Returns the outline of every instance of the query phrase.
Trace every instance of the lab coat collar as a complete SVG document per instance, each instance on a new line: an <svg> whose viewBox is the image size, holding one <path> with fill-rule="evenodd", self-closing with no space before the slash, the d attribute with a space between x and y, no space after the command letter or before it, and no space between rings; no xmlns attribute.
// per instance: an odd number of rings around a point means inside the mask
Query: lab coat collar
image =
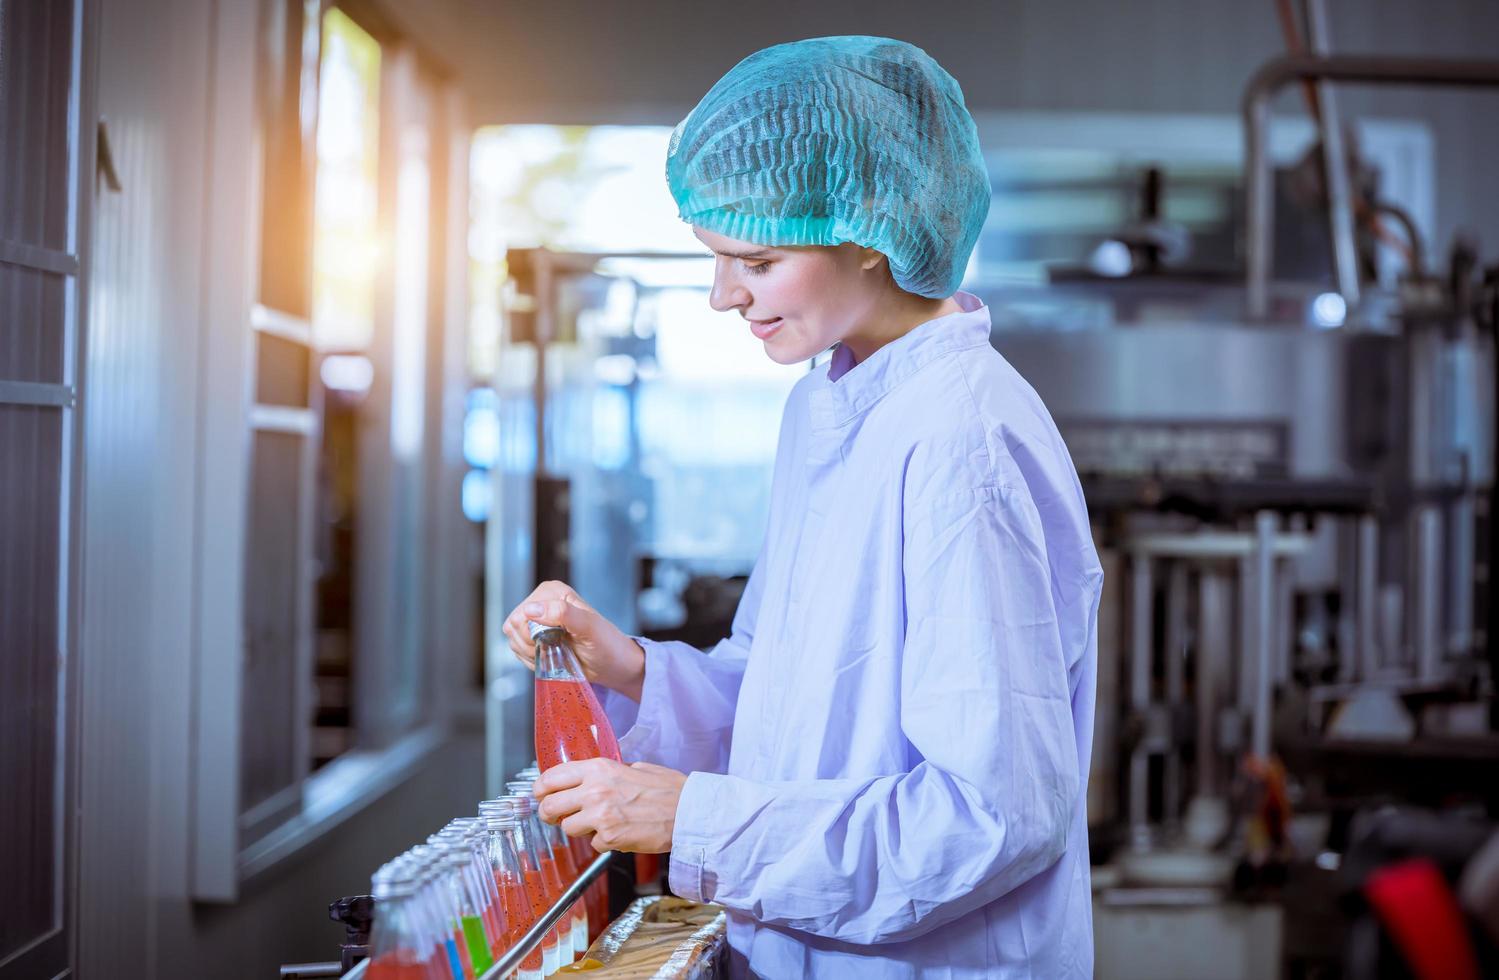
<svg viewBox="0 0 1499 980"><path fill-rule="evenodd" d="M865 361L855 364L851 352L841 345L835 349L827 370L810 393L809 404L812 425L818 430L840 427L867 411L883 396L930 362L951 352L988 345L990 337L991 323L989 309L975 296L965 291L953 295L962 310L926 322L877 350Z"/></svg>

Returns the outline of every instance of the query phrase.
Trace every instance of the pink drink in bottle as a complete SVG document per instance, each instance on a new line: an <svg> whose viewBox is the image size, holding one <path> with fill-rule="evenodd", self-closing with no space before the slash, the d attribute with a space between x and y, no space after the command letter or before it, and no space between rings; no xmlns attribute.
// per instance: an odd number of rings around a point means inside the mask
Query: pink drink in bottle
<svg viewBox="0 0 1499 980"><path fill-rule="evenodd" d="M536 711L535 744L540 767L543 771L564 762L595 758L621 759L617 739L562 630L531 622L530 630L536 649Z"/></svg>

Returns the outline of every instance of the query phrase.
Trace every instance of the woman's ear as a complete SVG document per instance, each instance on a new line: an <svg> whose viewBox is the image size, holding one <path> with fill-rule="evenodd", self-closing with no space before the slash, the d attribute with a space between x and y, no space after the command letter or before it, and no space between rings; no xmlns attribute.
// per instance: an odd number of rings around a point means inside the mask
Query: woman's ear
<svg viewBox="0 0 1499 980"><path fill-rule="evenodd" d="M880 264L886 261L886 257L876 249L865 247L861 249L860 265L862 270L867 271L874 269Z"/></svg>

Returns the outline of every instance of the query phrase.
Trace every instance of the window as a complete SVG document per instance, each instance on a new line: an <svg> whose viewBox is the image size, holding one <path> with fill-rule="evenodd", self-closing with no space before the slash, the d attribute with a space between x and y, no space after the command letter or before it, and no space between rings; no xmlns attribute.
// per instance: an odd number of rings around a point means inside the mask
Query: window
<svg viewBox="0 0 1499 980"><path fill-rule="evenodd" d="M443 463L447 270L448 147L467 143L451 92L373 8L359 2L329 7L318 0L283 0L268 6L256 107L263 143L259 274L247 327L247 355L230 339L208 362L247 356L248 408L221 390L205 389L205 542L206 643L243 638L224 696L207 686L208 716L234 719L208 728L196 764L195 895L205 900L233 900L242 884L295 853L410 773L441 740L444 649L433 637L454 635L451 610L463 605L440 590L453 562L436 545L453 521L461 524L460 477ZM238 521L243 544L232 543L223 527Z"/></svg>
<svg viewBox="0 0 1499 980"><path fill-rule="evenodd" d="M488 519L489 774L492 782L529 761L529 690L498 627L539 578L564 577L602 613L624 629L682 628L688 600L708 588L730 593L754 563L768 514L771 467L784 399L807 365L781 366L769 360L736 314L714 313L707 302L714 267L708 252L677 216L660 170L671 130L663 127L506 126L479 130L472 147L471 365L491 385L470 395L474 472L488 477L489 491L475 508ZM537 322L549 322L550 342L536 344Z"/></svg>
<svg viewBox="0 0 1499 980"><path fill-rule="evenodd" d="M381 48L378 42L343 12L335 8L325 13L319 88L312 268L312 324L324 395L318 468L316 544L320 570L316 587L315 696L311 765L320 768L355 746L355 654L356 562L359 554L360 470L366 444L362 434L376 372L368 354L375 331L376 277L379 269ZM358 374L342 380L334 370L341 363Z"/></svg>
<svg viewBox="0 0 1499 980"><path fill-rule="evenodd" d="M0 4L0 254L0 566L0 764L0 940L0 977L51 976L67 971L70 928L68 812L73 774L67 761L74 728L69 694L75 651L70 544L76 524L72 510L77 283L76 235L81 143L78 123L80 26L74 4L25 0Z"/></svg>

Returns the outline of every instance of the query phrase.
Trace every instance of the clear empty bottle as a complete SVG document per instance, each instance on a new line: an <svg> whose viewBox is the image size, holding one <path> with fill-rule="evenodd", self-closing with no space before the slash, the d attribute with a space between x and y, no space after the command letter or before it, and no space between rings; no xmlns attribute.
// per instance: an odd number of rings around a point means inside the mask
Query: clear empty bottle
<svg viewBox="0 0 1499 980"><path fill-rule="evenodd" d="M535 745L540 768L545 770L564 762L603 757L619 761L621 757L616 737L590 684L585 677L564 631L560 628L530 622L529 628L536 651L535 666Z"/></svg>

